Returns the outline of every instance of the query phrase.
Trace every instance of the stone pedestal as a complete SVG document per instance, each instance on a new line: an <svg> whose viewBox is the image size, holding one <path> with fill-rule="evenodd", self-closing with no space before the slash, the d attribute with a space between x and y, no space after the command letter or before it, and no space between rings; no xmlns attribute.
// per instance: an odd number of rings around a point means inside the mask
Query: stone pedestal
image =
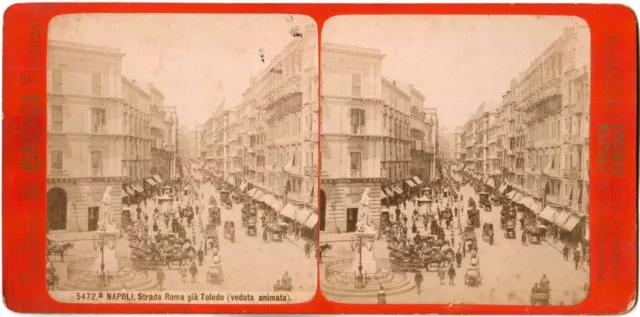
<svg viewBox="0 0 640 317"><path fill-rule="evenodd" d="M116 256L116 236L117 234L115 230L104 229L99 231L98 231L96 235L98 240L106 241L103 248L104 256L100 253L99 253L94 265L94 271L102 272L101 266L104 261L104 272L117 272L119 268L118 263ZM107 241L112 241L114 247L112 250L108 245ZM98 245L98 251L101 251Z"/></svg>
<svg viewBox="0 0 640 317"><path fill-rule="evenodd" d="M366 242L367 246L363 245L361 249L356 249L355 255L356 257L352 269L357 275L359 273L360 257L361 255L362 271L363 274L370 274L377 273L377 270L375 254L375 242L376 232L359 231L354 234L354 239L358 242L361 238L363 242ZM363 252L360 256L359 252Z"/></svg>

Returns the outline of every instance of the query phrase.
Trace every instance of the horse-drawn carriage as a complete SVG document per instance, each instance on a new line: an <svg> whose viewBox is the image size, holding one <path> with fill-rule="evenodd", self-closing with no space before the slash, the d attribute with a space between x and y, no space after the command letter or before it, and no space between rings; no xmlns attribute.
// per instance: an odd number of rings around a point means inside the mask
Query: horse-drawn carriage
<svg viewBox="0 0 640 317"><path fill-rule="evenodd" d="M479 203L480 207L484 209L485 211L490 212L492 209L491 202L489 198L489 193L486 192L482 192L478 194L479 196Z"/></svg>
<svg viewBox="0 0 640 317"><path fill-rule="evenodd" d="M204 231L204 240L206 241L205 250L205 254L209 251L207 250L219 249L219 244L217 232L216 225L209 223L206 227Z"/></svg>
<svg viewBox="0 0 640 317"><path fill-rule="evenodd" d="M539 227L529 227L525 228L525 232L528 237L529 243L534 244L541 244L541 242L544 238L546 234L546 227L542 226L537 226Z"/></svg>
<svg viewBox="0 0 640 317"><path fill-rule="evenodd" d="M247 219L246 228L246 235L249 236L257 236L257 228L256 230L257 222L257 215L252 215Z"/></svg>
<svg viewBox="0 0 640 317"><path fill-rule="evenodd" d="M427 272L435 271L437 272L440 267L442 263L445 263L451 260L446 254L440 251L434 251L432 252L427 254L424 258L424 266Z"/></svg>
<svg viewBox="0 0 640 317"><path fill-rule="evenodd" d="M487 242L492 245L494 241L494 231L493 224L491 223L486 223L483 225L483 229L482 236L483 241Z"/></svg>
<svg viewBox="0 0 640 317"><path fill-rule="evenodd" d="M224 238L232 242L235 242L235 223L232 221L225 221L224 230Z"/></svg>
<svg viewBox="0 0 640 317"><path fill-rule="evenodd" d="M551 300L550 291L539 288L536 288L538 289L533 289L531 294L530 297L531 305L534 306L545 306L550 305Z"/></svg>
<svg viewBox="0 0 640 317"><path fill-rule="evenodd" d="M219 265L214 265L212 264L208 269L206 273L207 279L207 283L214 285L221 285L225 282L224 281L222 270L222 267Z"/></svg>
<svg viewBox="0 0 640 317"><path fill-rule="evenodd" d="M479 228L480 226L480 218L478 209L474 208L469 208L467 212L468 224L473 227L475 228Z"/></svg>
<svg viewBox="0 0 640 317"><path fill-rule="evenodd" d="M221 204L227 209L232 209L232 202L229 191L225 190L221 190L220 192L220 196Z"/></svg>
<svg viewBox="0 0 640 317"><path fill-rule="evenodd" d="M477 237L475 232L475 228L471 226L466 226L465 229L464 233L464 237L465 245L471 246L467 249L476 249L477 251Z"/></svg>
<svg viewBox="0 0 640 317"><path fill-rule="evenodd" d="M474 287L478 287L482 285L482 279L479 268L477 267L471 267L466 270L465 275L465 285L468 286Z"/></svg>
<svg viewBox="0 0 640 317"><path fill-rule="evenodd" d="M153 246L136 246L130 245L132 262L135 269L147 270L151 270L155 269L160 266L167 264L160 251L160 250Z"/></svg>
<svg viewBox="0 0 640 317"><path fill-rule="evenodd" d="M270 241L275 242L282 242L283 236L283 230L281 226L275 224L271 224L266 227L266 229L269 235L270 239Z"/></svg>
<svg viewBox="0 0 640 317"><path fill-rule="evenodd" d="M510 239L515 239L516 237L516 232L515 234L516 227L516 223L515 218L510 218L506 220L505 225L505 233L504 231L505 238Z"/></svg>

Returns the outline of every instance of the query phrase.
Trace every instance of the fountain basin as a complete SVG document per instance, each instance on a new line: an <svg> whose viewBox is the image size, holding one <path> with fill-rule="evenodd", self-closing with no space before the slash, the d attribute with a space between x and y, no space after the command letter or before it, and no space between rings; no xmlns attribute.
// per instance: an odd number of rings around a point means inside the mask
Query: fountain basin
<svg viewBox="0 0 640 317"><path fill-rule="evenodd" d="M351 268L358 265L358 261L355 259L340 260L326 263L324 268L321 272L322 276L322 292L333 297L376 297L381 285L383 286L387 295L394 295L404 293L410 291L415 287L409 280L406 272L397 272L393 270L396 266L391 259L380 258L376 260L376 273L367 273L363 274L363 287L356 287L359 277L359 273Z"/></svg>
<svg viewBox="0 0 640 317"><path fill-rule="evenodd" d="M101 270L95 270L95 264L98 258L86 258L68 262L66 273L66 278L62 278L58 290L73 290L102 291L119 291L125 288L129 290L146 290L154 287L155 283L151 278L149 271L134 268L132 259L125 257L117 257L117 271L107 271L105 268L105 278L106 286L101 279Z"/></svg>

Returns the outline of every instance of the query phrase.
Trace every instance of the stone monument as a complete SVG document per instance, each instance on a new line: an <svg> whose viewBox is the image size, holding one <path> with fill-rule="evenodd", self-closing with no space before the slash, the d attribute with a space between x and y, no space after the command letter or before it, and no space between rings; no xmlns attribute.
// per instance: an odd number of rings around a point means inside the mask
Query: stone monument
<svg viewBox="0 0 640 317"><path fill-rule="evenodd" d="M114 272L118 271L118 262L116 256L116 239L117 231L113 220L111 204L111 188L109 185L105 191L101 203L101 207L100 218L98 224L99 227L95 239L103 245L101 252L103 252L96 260L94 267L97 272L102 272L102 265L104 262L104 272ZM109 244L113 245L112 249ZM97 247L100 251L100 246Z"/></svg>
<svg viewBox="0 0 640 317"><path fill-rule="evenodd" d="M362 265L362 274L368 273L372 274L377 272L375 253L375 243L376 231L371 222L370 215L370 207L369 188L366 188L359 203L359 208L362 212L360 220L356 223L356 231L353 236L354 243L362 243L357 247L358 251L356 260L353 265L352 269L356 274L360 274L360 265Z"/></svg>

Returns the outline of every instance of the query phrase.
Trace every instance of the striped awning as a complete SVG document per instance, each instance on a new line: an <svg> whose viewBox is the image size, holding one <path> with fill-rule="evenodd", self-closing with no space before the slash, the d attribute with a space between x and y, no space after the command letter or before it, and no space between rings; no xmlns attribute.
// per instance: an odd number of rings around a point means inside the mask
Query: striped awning
<svg viewBox="0 0 640 317"><path fill-rule="evenodd" d="M154 178L147 178L146 180L149 185L154 186L158 184L152 179Z"/></svg>
<svg viewBox="0 0 640 317"><path fill-rule="evenodd" d="M424 184L423 183L420 179L419 177L415 176L414 177L413 175L412 180L418 185Z"/></svg>
<svg viewBox="0 0 640 317"><path fill-rule="evenodd" d="M389 197L393 197L395 195L393 190L389 188L384 188L383 190L387 195Z"/></svg>
<svg viewBox="0 0 640 317"><path fill-rule="evenodd" d="M132 185L133 189L138 192L141 193L144 191L143 188L138 185Z"/></svg>
<svg viewBox="0 0 640 317"><path fill-rule="evenodd" d="M381 198L381 200L384 199L388 198L386 194L383 192L381 192L380 200Z"/></svg>
<svg viewBox="0 0 640 317"><path fill-rule="evenodd" d="M253 187L255 188L253 188L250 190L248 190L250 191L246 194L251 197L256 193L257 189L258 188Z"/></svg>
<svg viewBox="0 0 640 317"><path fill-rule="evenodd" d="M401 194L403 193L402 189L401 189L398 187L393 187L393 189L396 193Z"/></svg>
<svg viewBox="0 0 640 317"><path fill-rule="evenodd" d="M318 214L314 212L313 212L306 221L305 220L304 226L308 228L314 228L318 221Z"/></svg>
<svg viewBox="0 0 640 317"><path fill-rule="evenodd" d="M296 205L289 203L281 210L280 215L281 215L290 219L294 220L297 212L299 208Z"/></svg>
<svg viewBox="0 0 640 317"><path fill-rule="evenodd" d="M266 193L261 190L257 190L253 196L251 197L256 200L260 200L265 194Z"/></svg>
<svg viewBox="0 0 640 317"><path fill-rule="evenodd" d="M135 194L134 190L130 187L132 186L127 186L123 188L128 195L133 196Z"/></svg>
<svg viewBox="0 0 640 317"><path fill-rule="evenodd" d="M158 175L153 175L153 178L155 182L159 184L163 182L162 178Z"/></svg>
<svg viewBox="0 0 640 317"><path fill-rule="evenodd" d="M309 207L305 207L301 209L296 213L295 218L296 221L301 224L304 224L305 222L313 212L312 209L308 208Z"/></svg>
<svg viewBox="0 0 640 317"><path fill-rule="evenodd" d="M554 219L556 214L559 210L557 208L547 205L539 215L539 217L551 222L554 222Z"/></svg>
<svg viewBox="0 0 640 317"><path fill-rule="evenodd" d="M407 180L405 181L411 188L412 186L412 188L416 186L416 184L411 180Z"/></svg>

